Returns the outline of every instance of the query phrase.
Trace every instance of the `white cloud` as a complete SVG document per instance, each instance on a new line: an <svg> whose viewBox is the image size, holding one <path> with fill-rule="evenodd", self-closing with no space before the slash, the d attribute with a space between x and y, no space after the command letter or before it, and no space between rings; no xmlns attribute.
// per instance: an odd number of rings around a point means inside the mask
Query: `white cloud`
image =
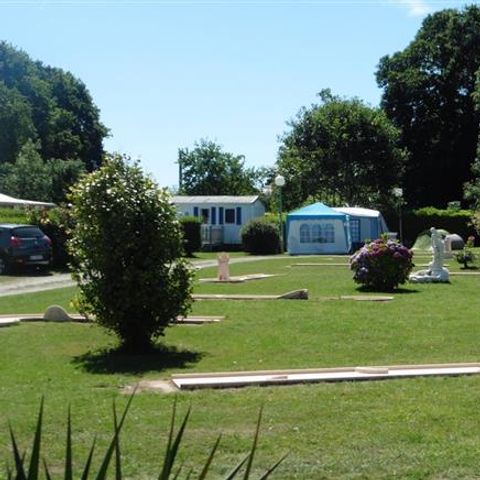
<svg viewBox="0 0 480 480"><path fill-rule="evenodd" d="M418 17L419 16L425 16L433 10L432 9L425 0L392 0L392 2L396 4L407 8L409 15Z"/></svg>

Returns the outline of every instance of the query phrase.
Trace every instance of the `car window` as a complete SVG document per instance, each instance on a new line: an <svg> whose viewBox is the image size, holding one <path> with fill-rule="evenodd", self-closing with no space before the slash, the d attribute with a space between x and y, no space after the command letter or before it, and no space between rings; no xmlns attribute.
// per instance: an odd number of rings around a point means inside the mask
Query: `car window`
<svg viewBox="0 0 480 480"><path fill-rule="evenodd" d="M12 230L13 235L20 238L24 238L41 237L44 235L42 231L37 227L31 226L33 227L19 227Z"/></svg>

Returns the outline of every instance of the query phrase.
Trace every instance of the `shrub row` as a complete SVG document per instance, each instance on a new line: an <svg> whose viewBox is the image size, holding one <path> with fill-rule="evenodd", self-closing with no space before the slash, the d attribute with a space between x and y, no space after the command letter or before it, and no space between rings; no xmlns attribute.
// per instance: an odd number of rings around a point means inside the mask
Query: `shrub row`
<svg viewBox="0 0 480 480"><path fill-rule="evenodd" d="M432 207L426 207L420 209L402 212L402 219L404 243L409 246L413 245L418 235L428 230L433 227L447 230L450 233L455 233L466 239L472 235L476 235L475 229L471 224L473 212L469 210L443 210ZM397 212L386 213L385 218L389 227L393 231L398 231L399 220Z"/></svg>

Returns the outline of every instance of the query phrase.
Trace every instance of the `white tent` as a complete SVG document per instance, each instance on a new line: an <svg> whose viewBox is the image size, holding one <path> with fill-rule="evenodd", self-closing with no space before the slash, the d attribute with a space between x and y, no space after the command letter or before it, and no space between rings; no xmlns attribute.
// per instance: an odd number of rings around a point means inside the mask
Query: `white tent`
<svg viewBox="0 0 480 480"><path fill-rule="evenodd" d="M386 223L382 215L379 211L360 207L332 207L335 211L349 215L349 224L352 244L354 249L367 240L373 240L379 238L381 234L385 233L389 231Z"/></svg>
<svg viewBox="0 0 480 480"><path fill-rule="evenodd" d="M302 254L340 254L349 253L351 246L349 223L349 218L347 214L336 211L330 208L322 203L318 202L287 214L287 240L288 252L293 255Z"/></svg>
<svg viewBox="0 0 480 480"><path fill-rule="evenodd" d="M26 207L28 206L42 208L50 208L55 206L54 203L34 201L28 200L19 199L0 193L0 207Z"/></svg>

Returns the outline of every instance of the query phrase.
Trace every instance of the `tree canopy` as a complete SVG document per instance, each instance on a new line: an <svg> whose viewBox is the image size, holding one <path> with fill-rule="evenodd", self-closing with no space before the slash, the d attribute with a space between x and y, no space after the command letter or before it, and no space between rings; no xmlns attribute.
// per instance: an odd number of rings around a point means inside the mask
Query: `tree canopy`
<svg viewBox="0 0 480 480"><path fill-rule="evenodd" d="M278 168L286 177L285 193L284 197L287 208L295 208L310 198L336 204L360 205L373 207L388 204L391 200L391 189L400 183L406 153L397 147L399 132L380 109L370 107L357 99L344 99L332 95L328 89L320 93L321 103L313 105L309 108L303 107L294 119L289 123L290 129L283 137L279 153Z"/></svg>
<svg viewBox="0 0 480 480"><path fill-rule="evenodd" d="M67 160L80 159L89 171L100 165L104 153L102 143L108 132L105 126L100 122L98 109L94 104L85 84L71 74L60 69L47 66L38 61L34 61L25 53L16 49L4 42L0 42L0 163L13 162L28 139L38 142L40 156L45 160L52 158Z"/></svg>
<svg viewBox="0 0 480 480"><path fill-rule="evenodd" d="M461 200L463 185L471 176L470 167L475 157L479 131L480 111L476 109L472 95L475 89L476 77L480 67L480 6L471 6L461 10L447 9L428 16L424 21L414 40L403 51L381 58L377 73L377 83L383 89L382 106L387 114L402 131L401 144L411 152L406 171L404 184L407 201L413 206L426 205L445 207L448 201Z"/></svg>
<svg viewBox="0 0 480 480"><path fill-rule="evenodd" d="M259 184L265 173L265 169L245 168L243 155L236 155L224 151L221 145L206 139L200 139L191 151L187 148L179 149L178 156L178 162L181 174L179 193L189 195L247 195L258 192Z"/></svg>
<svg viewBox="0 0 480 480"><path fill-rule="evenodd" d="M0 192L16 197L48 202L60 203L65 201L69 187L77 181L81 174L85 172L85 165L79 160L69 160L53 159L43 160L38 150L38 146L30 139L20 149L15 162L0 164Z"/></svg>

